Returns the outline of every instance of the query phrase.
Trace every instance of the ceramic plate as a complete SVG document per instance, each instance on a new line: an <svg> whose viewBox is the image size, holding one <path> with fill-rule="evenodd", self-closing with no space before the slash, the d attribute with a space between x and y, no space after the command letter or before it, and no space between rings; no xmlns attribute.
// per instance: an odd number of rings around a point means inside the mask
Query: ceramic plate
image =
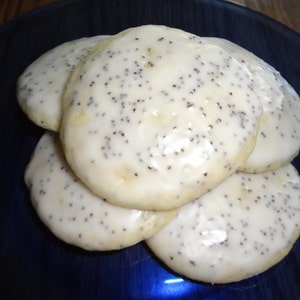
<svg viewBox="0 0 300 300"><path fill-rule="evenodd" d="M49 299L79 300L110 299L279 299L297 300L300 294L300 245L299 240L284 260L269 270L255 277L236 283L224 285L211 285L183 280L156 260L142 243L121 251L105 252L88 252L68 245L55 238L39 220L31 206L29 196L23 180L24 169L37 142L44 131L31 123L21 111L16 101L15 88L17 78L28 65L44 52L63 42L82 37L100 34L114 34L129 27L145 24L161 24L182 29L203 36L214 36L226 38L252 51L278 69L299 93L300 89L300 38L298 34L270 19L242 7L220 1L202 0L74 0L72 1L60 1L32 12L4 25L0 29L0 97L1 113L0 182L1 186L0 207L0 291L1 299L28 299L32 300ZM299 170L300 162L299 158L294 161Z"/></svg>

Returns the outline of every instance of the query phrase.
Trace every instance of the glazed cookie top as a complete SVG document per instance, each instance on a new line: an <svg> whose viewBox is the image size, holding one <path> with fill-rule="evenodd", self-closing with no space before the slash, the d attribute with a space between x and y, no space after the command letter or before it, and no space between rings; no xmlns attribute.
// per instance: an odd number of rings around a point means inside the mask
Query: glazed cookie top
<svg viewBox="0 0 300 300"><path fill-rule="evenodd" d="M90 49L107 36L95 36L87 38L82 38L61 44L45 53L27 67L18 79L17 90L17 98L20 105L23 110L32 121L38 125L44 128L55 131L59 131L61 116L61 100L65 85L72 70L90 50Z"/></svg>
<svg viewBox="0 0 300 300"><path fill-rule="evenodd" d="M61 138L67 160L77 175L89 188L109 202L126 207L155 210L166 210L178 207L204 193L221 182L236 170L248 157L254 147L257 129L262 110L254 89L251 74L245 66L220 47L187 32L162 26L148 25L129 29L105 40L76 68L69 81L64 98L64 108L61 132Z"/></svg>
<svg viewBox="0 0 300 300"><path fill-rule="evenodd" d="M115 250L130 246L154 234L174 216L174 212L155 212L126 209L112 205L95 195L83 184L80 181L71 170L64 157L57 134L48 131L41 138L36 147L31 160L27 167L25 175L25 181L30 191L31 200L36 211L42 221L57 237L66 242L88 250Z"/></svg>
<svg viewBox="0 0 300 300"><path fill-rule="evenodd" d="M213 283L226 283L241 280L255 275L266 270L285 257L299 236L300 232L300 179L296 169L290 164L279 169L258 174L235 173L216 188L194 201L180 208L176 217L156 234L146 241L155 254L167 265L176 272L187 277L195 280Z"/></svg>

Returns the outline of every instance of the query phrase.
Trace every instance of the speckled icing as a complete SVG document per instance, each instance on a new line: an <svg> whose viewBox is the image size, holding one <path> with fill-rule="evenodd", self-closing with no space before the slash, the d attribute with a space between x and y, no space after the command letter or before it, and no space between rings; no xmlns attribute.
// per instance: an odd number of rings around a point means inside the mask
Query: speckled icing
<svg viewBox="0 0 300 300"><path fill-rule="evenodd" d="M253 81L251 74L245 66L220 47L191 34L182 31L161 26L148 25L130 29L104 41L76 68L69 82L64 99L64 109L61 136L66 158L79 178L97 194L103 197L112 203L126 207L144 209L165 210L175 208L191 200L215 186L236 170L248 157L253 148L258 124L262 109L253 89Z"/></svg>
<svg viewBox="0 0 300 300"><path fill-rule="evenodd" d="M42 127L50 130L59 131L61 115L61 97L70 73L81 60L90 50L90 49L107 36L94 36L87 38L83 38L64 43L48 51L27 67L18 80L17 93L18 102L24 111L33 122Z"/></svg>
<svg viewBox="0 0 300 300"><path fill-rule="evenodd" d="M47 131L38 142L31 160L27 167L25 175L25 181L30 191L31 198L34 208L41 219L50 230L58 237L66 242L83 248L89 250L111 250L123 248L134 244L150 236L156 232L174 216L174 212L151 212L126 209L114 206L90 192L78 179L74 174L65 160L57 135Z"/></svg>
<svg viewBox="0 0 300 300"><path fill-rule="evenodd" d="M276 170L258 174L252 174L236 173L210 192L180 208L176 217L155 235L146 242L156 255L172 269L180 274L199 281L215 283L225 283L240 280L257 274L264 271L276 263L287 254L300 234L300 180L297 171L292 165L288 165Z"/></svg>

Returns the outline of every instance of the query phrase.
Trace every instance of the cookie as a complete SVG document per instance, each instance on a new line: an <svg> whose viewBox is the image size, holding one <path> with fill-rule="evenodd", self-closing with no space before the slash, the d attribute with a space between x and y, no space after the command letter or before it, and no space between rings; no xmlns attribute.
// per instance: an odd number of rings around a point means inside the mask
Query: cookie
<svg viewBox="0 0 300 300"><path fill-rule="evenodd" d="M225 50L194 35L177 29L154 25L148 25L129 29L107 39L75 69L68 83L63 101L64 105L63 118L60 135L67 160L78 177L95 193L113 204L129 208L149 210L168 210L177 208L209 190L224 180L245 162L253 149L262 108L253 89L251 75L246 67Z"/></svg>
<svg viewBox="0 0 300 300"><path fill-rule="evenodd" d="M64 157L57 134L48 131L41 138L36 147L30 162L27 167L25 175L25 181L29 189L33 206L43 223L59 238L67 243L89 250L115 250L130 246L150 236L156 232L174 216L174 212L151 212L126 209L114 206L108 203L103 199L99 198L87 189L74 174L67 163Z"/></svg>
<svg viewBox="0 0 300 300"><path fill-rule="evenodd" d="M277 170L256 174L235 173L220 185L205 195L179 209L176 217L155 235L146 241L156 256L175 272L192 279L199 281L213 283L225 283L237 281L253 276L268 269L285 257L300 234L300 179L296 169L290 164Z"/></svg>
<svg viewBox="0 0 300 300"><path fill-rule="evenodd" d="M287 81L273 67L245 49L227 40L216 38L207 38L230 52L236 58L246 65L250 71L253 77L253 83L263 107L263 113L260 124L256 144L254 150L244 165L239 168L241 171L253 173L276 169L290 162L299 153L300 145L300 101L299 96Z"/></svg>
<svg viewBox="0 0 300 300"><path fill-rule="evenodd" d="M17 87L17 100L23 110L30 119L36 124L44 128L55 131L59 131L61 115L61 98L69 75L74 68L96 43L104 39L107 36L93 36L95 37L83 38L64 43L50 50L41 56L25 69L18 80Z"/></svg>

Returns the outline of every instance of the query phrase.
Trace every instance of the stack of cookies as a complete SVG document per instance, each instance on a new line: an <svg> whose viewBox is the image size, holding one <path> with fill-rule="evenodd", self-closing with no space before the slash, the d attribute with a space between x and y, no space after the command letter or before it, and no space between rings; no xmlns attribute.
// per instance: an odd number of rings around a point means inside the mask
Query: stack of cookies
<svg viewBox="0 0 300 300"><path fill-rule="evenodd" d="M25 173L25 180L30 192L32 203L41 219L56 236L68 243L90 250L112 250L124 248L145 240L152 252L176 273L195 280L216 283L223 283L241 280L264 271L286 256L300 234L300 177L291 162L298 153L300 146L300 97L274 68L248 51L224 39L197 36L178 29L155 25L146 25L129 29L112 36L95 36L65 43L46 53L26 69L18 80L17 95L20 106L32 121L46 129L33 154Z"/></svg>

